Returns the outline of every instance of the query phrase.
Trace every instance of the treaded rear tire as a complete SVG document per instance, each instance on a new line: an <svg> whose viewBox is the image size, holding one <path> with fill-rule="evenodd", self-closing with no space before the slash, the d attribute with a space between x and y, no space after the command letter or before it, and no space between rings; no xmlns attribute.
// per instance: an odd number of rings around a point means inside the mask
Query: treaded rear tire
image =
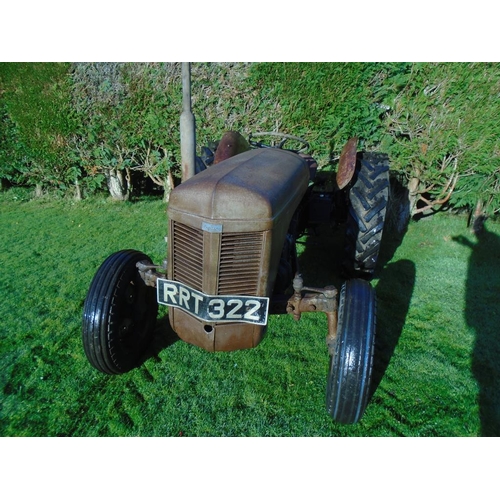
<svg viewBox="0 0 500 500"><path fill-rule="evenodd" d="M93 278L84 305L82 328L82 338L84 350L88 360L93 367L106 374L115 374L124 373L135 367L150 342L156 320L158 309L155 289L144 284L136 267L136 263L140 261L152 263L148 256L135 250L122 250L111 255L104 261Z"/></svg>
<svg viewBox="0 0 500 500"><path fill-rule="evenodd" d="M333 353L330 357L330 365L327 383L326 400L327 411L336 422L347 424L357 423L362 417L366 408L370 391L373 366L373 359L375 339L376 307L376 299L375 292L369 282L359 279L355 279L346 282L342 287L339 302L337 334L333 348Z"/></svg>
<svg viewBox="0 0 500 500"><path fill-rule="evenodd" d="M381 243L383 230L386 216L386 211L389 193L389 162L387 154L368 152L358 154L356 170L349 193L349 204L346 228L345 251L345 258L343 264L343 272L346 277L352 278L356 277L366 279L372 279L375 270Z"/></svg>

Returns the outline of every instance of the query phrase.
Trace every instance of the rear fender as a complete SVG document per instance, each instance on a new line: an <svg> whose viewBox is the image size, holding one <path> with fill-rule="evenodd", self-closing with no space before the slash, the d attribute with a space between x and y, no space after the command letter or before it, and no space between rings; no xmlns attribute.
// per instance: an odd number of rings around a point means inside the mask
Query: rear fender
<svg viewBox="0 0 500 500"><path fill-rule="evenodd" d="M250 145L246 139L238 132L233 131L229 131L224 134L218 146L215 154L214 165L224 160L241 153L250 150Z"/></svg>
<svg viewBox="0 0 500 500"><path fill-rule="evenodd" d="M347 186L352 179L355 171L358 139L357 137L353 137L346 143L341 153L338 170L336 175L336 179L339 189L342 189Z"/></svg>

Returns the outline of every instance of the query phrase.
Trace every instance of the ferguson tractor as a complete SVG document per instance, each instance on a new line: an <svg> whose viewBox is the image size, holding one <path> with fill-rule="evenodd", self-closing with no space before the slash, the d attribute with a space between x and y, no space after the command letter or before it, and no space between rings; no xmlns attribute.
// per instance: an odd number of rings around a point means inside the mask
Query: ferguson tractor
<svg viewBox="0 0 500 500"><path fill-rule="evenodd" d="M183 67L184 96L181 135L183 182L171 192L168 208L168 247L166 260L160 266L138 250L123 250L110 255L97 271L86 297L83 315L83 344L86 356L93 367L107 374L119 374L136 367L152 338L159 304L167 305L170 325L180 339L210 351L228 351L255 347L263 340L270 314L290 314L298 321L303 313L320 312L326 314L328 327L326 338L330 359L326 393L326 409L336 422L357 423L364 413L369 397L374 353L376 301L375 292L369 281L375 269L384 225L389 185L388 158L382 154L357 151L357 138L349 139L341 154L336 174L317 171L317 163L307 153L308 144L301 138L283 134L267 133L269 140L260 140L265 134L252 134L247 141L240 133L227 132L213 151L204 147L203 159L195 157L195 134L190 102L189 64ZM342 261L343 273L347 278L339 292L333 285L322 288L306 285L299 271L296 242L310 227L321 223L342 224L346 228L344 254L331 256Z"/></svg>

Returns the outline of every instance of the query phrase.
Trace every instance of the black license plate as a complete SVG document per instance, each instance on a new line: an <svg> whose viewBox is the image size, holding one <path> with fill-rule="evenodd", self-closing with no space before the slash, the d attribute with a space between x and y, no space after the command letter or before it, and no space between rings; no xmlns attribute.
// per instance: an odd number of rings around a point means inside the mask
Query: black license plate
<svg viewBox="0 0 500 500"><path fill-rule="evenodd" d="M213 296L204 294L184 284L174 281L157 278L157 300L159 304L179 308L201 320L208 322L242 322L263 325L267 325L269 302L269 298L265 297L243 296Z"/></svg>

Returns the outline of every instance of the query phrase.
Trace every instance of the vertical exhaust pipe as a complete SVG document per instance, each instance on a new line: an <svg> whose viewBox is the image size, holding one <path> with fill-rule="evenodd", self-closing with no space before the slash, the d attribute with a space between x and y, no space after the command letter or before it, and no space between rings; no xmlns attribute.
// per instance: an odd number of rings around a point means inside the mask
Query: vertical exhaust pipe
<svg viewBox="0 0 500 500"><path fill-rule="evenodd" d="M183 97L182 112L180 118L181 161L182 165L182 183L195 175L196 147L196 134L195 119L191 107L191 70L189 62L182 62L182 85Z"/></svg>

